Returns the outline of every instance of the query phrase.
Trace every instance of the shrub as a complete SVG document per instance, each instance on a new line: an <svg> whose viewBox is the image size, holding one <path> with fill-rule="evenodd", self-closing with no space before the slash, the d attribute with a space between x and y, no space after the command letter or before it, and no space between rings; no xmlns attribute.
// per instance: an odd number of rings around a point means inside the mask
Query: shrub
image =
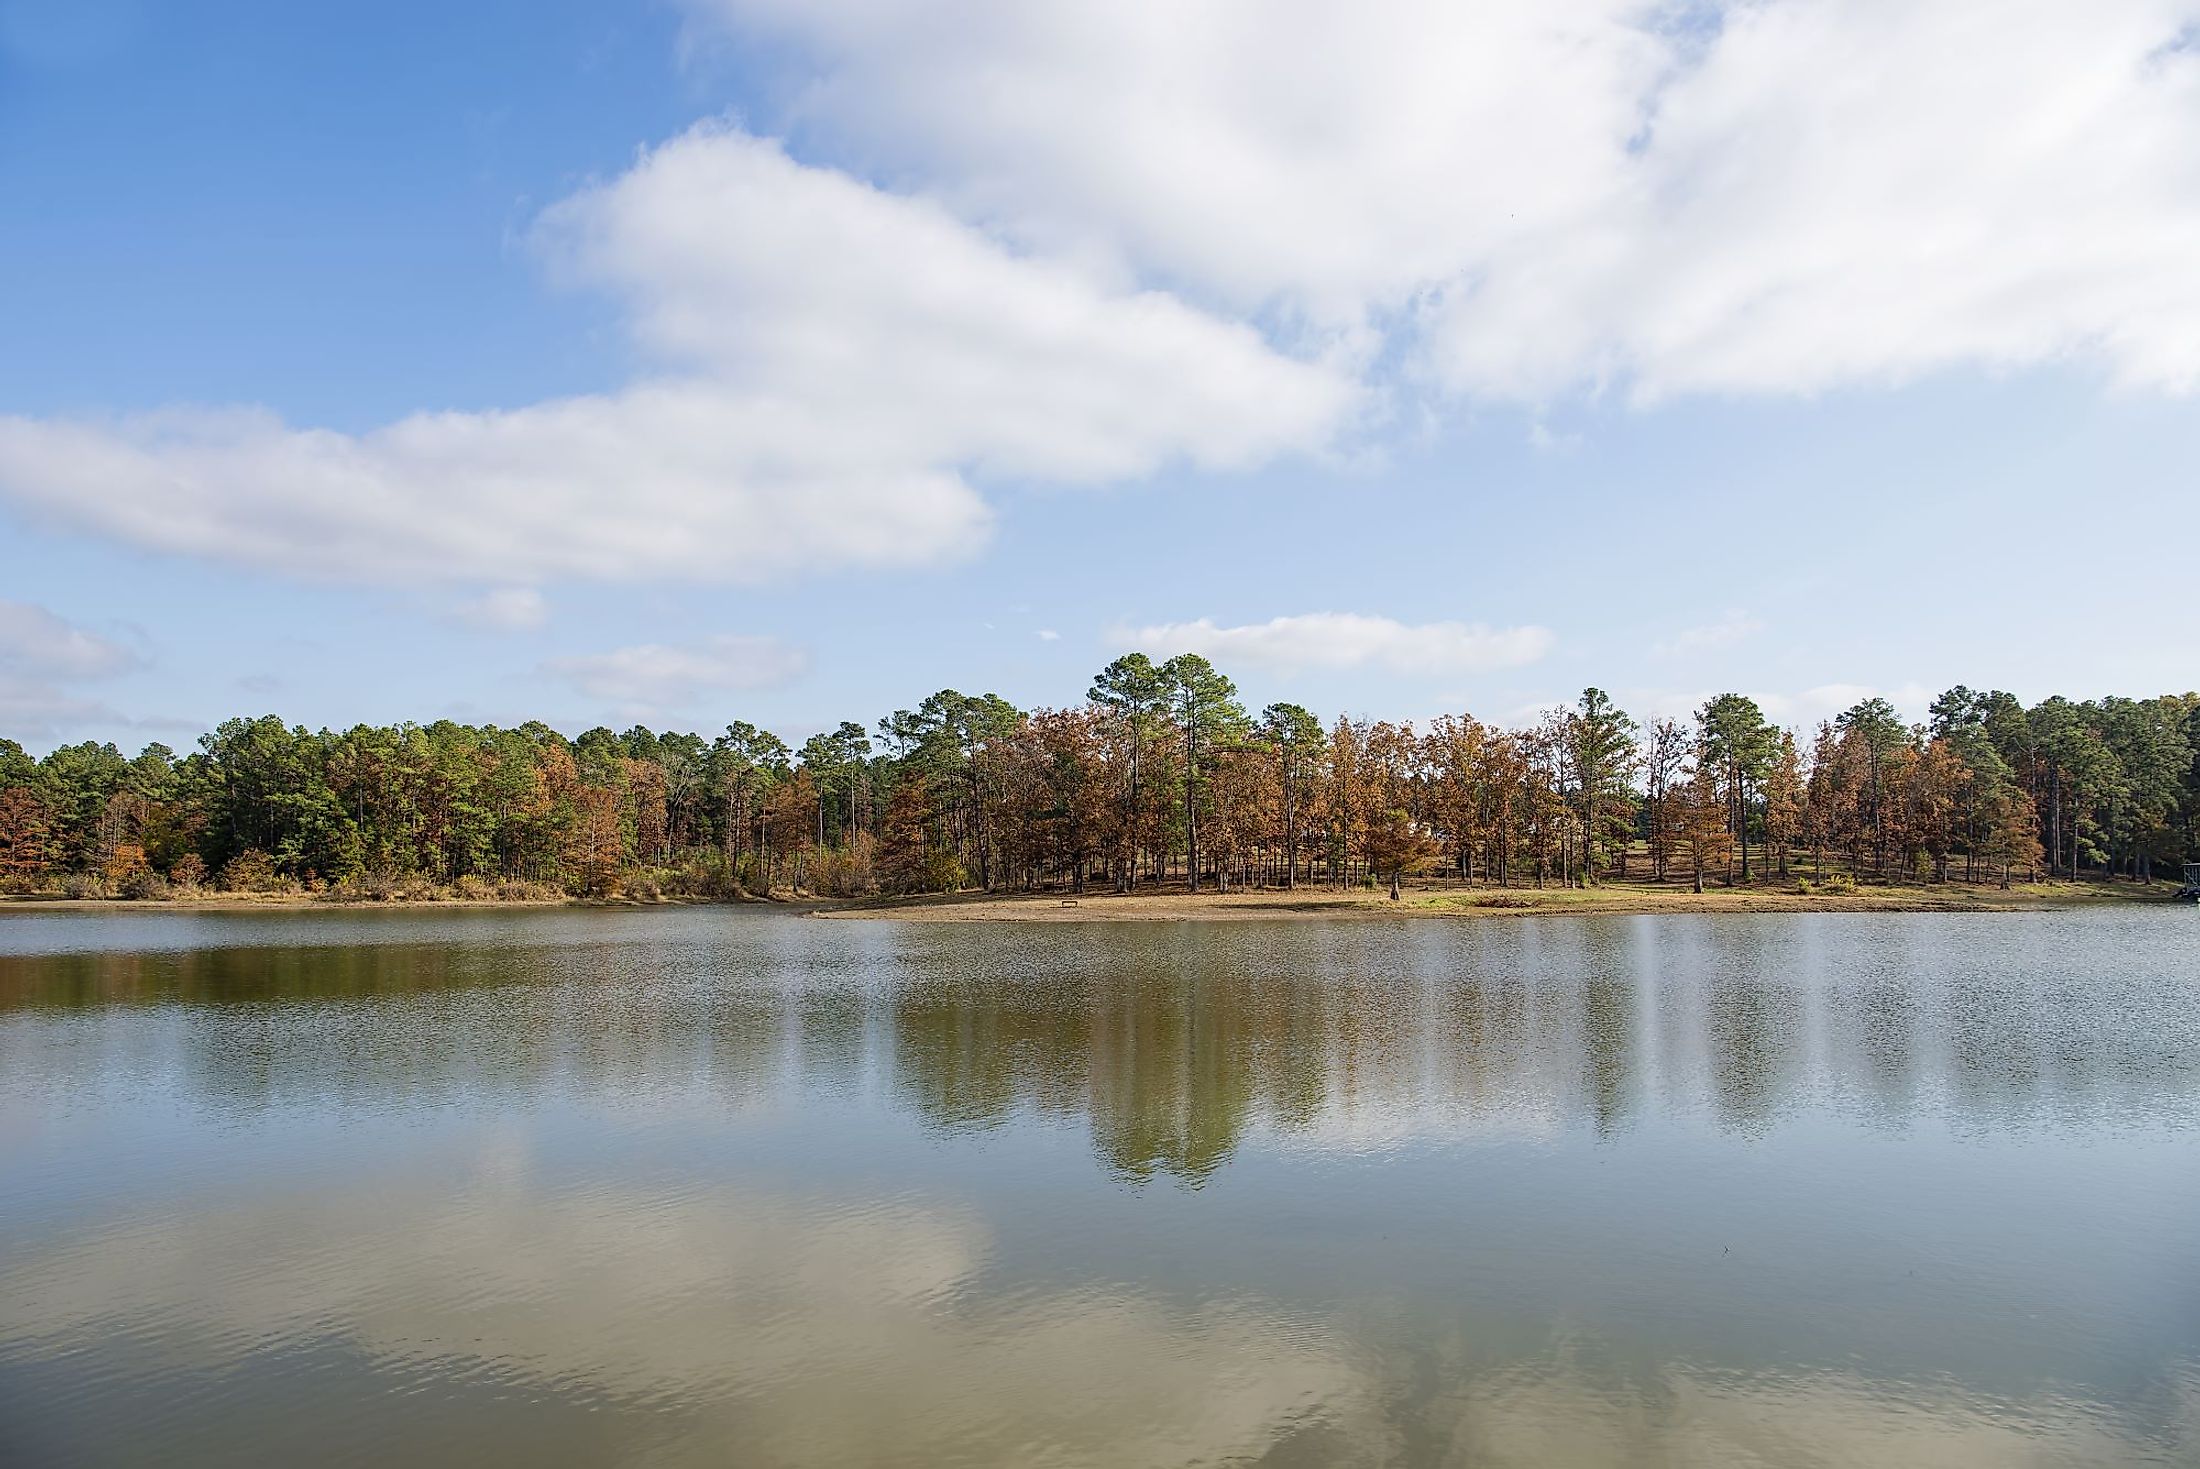
<svg viewBox="0 0 2200 1469"><path fill-rule="evenodd" d="M477 902L546 902L561 901L568 895L557 885L516 878L498 878L481 874L468 873L458 877L450 886L447 893L436 893L437 897L447 896L459 900Z"/></svg>
<svg viewBox="0 0 2200 1469"><path fill-rule="evenodd" d="M269 855L257 849L247 849L236 854L221 870L217 886L226 891L268 893L294 889L295 885L280 875Z"/></svg>
<svg viewBox="0 0 2200 1469"><path fill-rule="evenodd" d="M845 848L812 847L805 858L808 886L813 893L838 897L854 897L874 892L878 886L873 865L874 840L866 833L858 833L851 845Z"/></svg>
<svg viewBox="0 0 2200 1469"><path fill-rule="evenodd" d="M412 895L411 883L401 875L385 871L355 873L332 885L328 894L333 900L349 902L382 902L406 898Z"/></svg>
<svg viewBox="0 0 2200 1469"><path fill-rule="evenodd" d="M146 853L141 845L125 842L117 845L106 863L102 874L106 885L111 890L120 891L138 874L149 871Z"/></svg>
<svg viewBox="0 0 2200 1469"><path fill-rule="evenodd" d="M740 887L736 870L722 852L712 851L688 858L675 870L673 891L689 896L728 899L739 897Z"/></svg>
<svg viewBox="0 0 2200 1469"><path fill-rule="evenodd" d="M189 890L199 888L206 880L207 870L204 861L195 853L187 853L170 865L169 881L177 887Z"/></svg>
<svg viewBox="0 0 2200 1469"><path fill-rule="evenodd" d="M167 899L171 894L169 880L147 866L137 868L126 875L115 889L117 897L138 901L157 901Z"/></svg>
<svg viewBox="0 0 2200 1469"><path fill-rule="evenodd" d="M743 852L736 859L732 875L735 892L727 896L746 892L761 893L769 891L760 862L753 852Z"/></svg>
<svg viewBox="0 0 2200 1469"><path fill-rule="evenodd" d="M61 890L64 896L73 899L99 899L108 896L104 880L100 874L88 872L71 872L62 877Z"/></svg>
<svg viewBox="0 0 2200 1469"><path fill-rule="evenodd" d="M927 850L920 866L920 890L930 892L957 892L965 885L966 873L958 858L952 851L935 847Z"/></svg>

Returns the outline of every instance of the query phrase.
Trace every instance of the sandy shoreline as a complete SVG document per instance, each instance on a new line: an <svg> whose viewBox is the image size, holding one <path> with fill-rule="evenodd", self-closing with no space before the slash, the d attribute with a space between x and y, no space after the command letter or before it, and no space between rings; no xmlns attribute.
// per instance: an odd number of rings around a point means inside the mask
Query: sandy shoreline
<svg viewBox="0 0 2200 1469"><path fill-rule="evenodd" d="M1714 888L1700 895L1684 889L1622 882L1589 889L1545 888L1408 889L1393 903L1382 890L1271 889L1190 895L1178 888L1125 895L1102 891L936 895L850 900L800 898L458 899L333 900L320 894L216 894L153 900L85 899L0 895L0 913L214 913L446 911L626 910L682 906L764 907L831 920L930 922L1145 922L1372 919L1463 919L1534 915L1709 913L2005 912L2167 901L2171 886L2105 882L2027 884L2006 889L1957 885L1863 888L1849 894L1799 893L1791 887Z"/></svg>
<svg viewBox="0 0 2200 1469"><path fill-rule="evenodd" d="M1140 893L966 895L858 902L819 907L812 916L834 920L885 919L918 922L1083 922L1332 919L1424 919L1587 914L1894 912L2012 912L2130 902L2167 901L2168 887L2114 883L2029 884L2007 890L1953 884L1910 888L1864 888L1852 894L1809 894L1765 888L1693 892L1624 883L1591 889L1531 888L1405 891L1396 903L1380 891L1341 891L1320 888L1189 895L1180 890Z"/></svg>

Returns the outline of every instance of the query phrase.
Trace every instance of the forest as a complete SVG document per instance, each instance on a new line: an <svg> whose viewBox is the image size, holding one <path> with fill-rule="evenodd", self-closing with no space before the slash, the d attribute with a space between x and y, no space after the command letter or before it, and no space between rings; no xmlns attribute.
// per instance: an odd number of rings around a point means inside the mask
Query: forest
<svg viewBox="0 0 2200 1469"><path fill-rule="evenodd" d="M110 743L61 746L39 759L0 739L0 892L151 900L205 890L381 898L860 896L983 891L1396 885L1407 876L1497 887L1643 882L1686 884L2008 883L2043 876L2148 879L2200 854L2200 694L2023 703L2009 693L1950 688L1914 726L1883 699L1866 699L1811 730L1780 729L1750 697L1722 693L1686 719L1634 719L1598 688L1517 728L1454 715L1414 724L1317 715L1291 702L1248 710L1231 680L1202 657L1127 655L1106 666L1076 706L1022 711L999 697L944 690L869 727L847 721L797 747L742 721L713 736L594 728L572 739L538 722L509 729L444 722L312 731L269 717L226 721L185 756L156 743L131 758Z"/></svg>

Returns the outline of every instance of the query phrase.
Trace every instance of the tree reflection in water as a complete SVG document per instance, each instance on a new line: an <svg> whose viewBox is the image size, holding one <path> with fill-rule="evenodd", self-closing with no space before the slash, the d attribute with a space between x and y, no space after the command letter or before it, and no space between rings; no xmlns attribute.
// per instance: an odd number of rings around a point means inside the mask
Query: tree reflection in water
<svg viewBox="0 0 2200 1469"><path fill-rule="evenodd" d="M2142 915L1884 916L1004 927L809 922L798 917L691 910L503 918L385 915L0 929L0 1448L79 1462L857 1462L1131 1464L2146 1463L2190 1460L2200 1380L2191 1298L2189 1137L2200 1115L2200 939Z"/></svg>

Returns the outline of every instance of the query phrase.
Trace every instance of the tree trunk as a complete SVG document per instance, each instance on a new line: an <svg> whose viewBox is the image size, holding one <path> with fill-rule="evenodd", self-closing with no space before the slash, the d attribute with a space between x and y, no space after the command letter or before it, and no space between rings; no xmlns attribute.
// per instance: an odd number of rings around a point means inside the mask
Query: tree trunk
<svg viewBox="0 0 2200 1469"><path fill-rule="evenodd" d="M1196 805L1196 749L1190 712L1187 710L1186 739L1186 765L1185 780L1188 892L1197 894L1199 880Z"/></svg>

